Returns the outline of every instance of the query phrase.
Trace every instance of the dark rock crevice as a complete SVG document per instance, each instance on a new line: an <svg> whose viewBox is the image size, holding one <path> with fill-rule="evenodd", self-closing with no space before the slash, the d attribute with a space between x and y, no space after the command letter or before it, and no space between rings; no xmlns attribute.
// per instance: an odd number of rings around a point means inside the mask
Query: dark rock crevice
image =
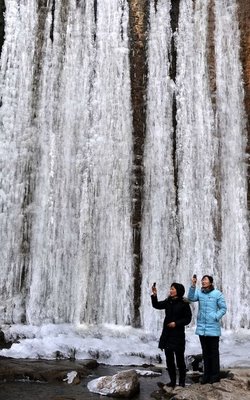
<svg viewBox="0 0 250 400"><path fill-rule="evenodd" d="M37 108L38 94L40 83L41 74L43 57L43 50L45 38L45 28L46 20L48 12L48 8L46 5L47 1L43 0L38 0L38 12L37 33L35 47L34 61L33 84L32 102L33 118L36 119Z"/></svg>
<svg viewBox="0 0 250 400"><path fill-rule="evenodd" d="M97 10L98 12L97 5L97 0L94 0L94 16L95 24L97 24Z"/></svg>
<svg viewBox="0 0 250 400"><path fill-rule="evenodd" d="M158 0L154 0L154 6L155 12L157 12Z"/></svg>
<svg viewBox="0 0 250 400"><path fill-rule="evenodd" d="M4 14L6 9L5 6L5 2L6 1L2 0L0 4L0 56L1 58L1 54L4 41L5 31L5 21Z"/></svg>
<svg viewBox="0 0 250 400"><path fill-rule="evenodd" d="M123 26L124 10L124 2L121 7L122 7L122 13L120 23L120 30L121 40L125 39L124 38L124 31Z"/></svg>
<svg viewBox="0 0 250 400"><path fill-rule="evenodd" d="M52 3L51 11L52 17L51 27L50 32L50 38L53 43L54 39L54 27L55 11L55 0L53 0Z"/></svg>
<svg viewBox="0 0 250 400"><path fill-rule="evenodd" d="M143 159L144 153L144 145L146 130L146 104L147 82L147 73L148 69L147 60L147 37L149 9L149 2L146 0L129 0L129 18L130 40L130 64L131 92L133 132L133 165L132 188L132 213L131 220L133 231L133 241L134 271L133 275L134 283L134 306L133 325L138 328L141 324L140 317L141 293L141 280L142 282L141 269L142 258L141 251L141 229L144 175Z"/></svg>
<svg viewBox="0 0 250 400"><path fill-rule="evenodd" d="M32 204L35 190L35 181L34 177L32 173L32 162L27 161L24 172L24 175L26 180L26 184L24 190L22 205L22 213L23 217L22 228L22 239L20 247L20 252L22 259L21 272L20 276L19 289L20 291L24 290L27 283L27 278L29 261L30 257L30 249L31 231L32 225L31 210L30 208Z"/></svg>
<svg viewBox="0 0 250 400"><path fill-rule="evenodd" d="M176 33L178 28L179 20L179 16L180 0L172 0L171 3L170 18L172 34L169 58L170 62L169 74L171 79L175 82L176 81L177 67L177 51L175 39ZM178 180L178 167L176 159L177 143L177 137L176 133L177 129L177 110L176 95L177 94L173 93L172 106L172 113L173 135L173 147L172 156L173 158L174 174L175 196L176 212L178 215L178 185L179 187Z"/></svg>
<svg viewBox="0 0 250 400"><path fill-rule="evenodd" d="M216 92L217 88L216 83L216 66L215 43L215 1L211 0L208 4L208 17L207 40L206 46L207 48L207 61L208 75L210 94L211 102L214 114L216 113L216 99L217 101ZM221 146L218 146L217 153L213 167L213 175L215 182L215 196L217 203L217 210L213 217L213 225L216 247L216 252L217 254L216 259L218 260L219 257L220 245L222 238L222 223L221 204L222 200L221 195ZM216 134L218 138L218 144L221 141L219 129L218 131L217 129Z"/></svg>
<svg viewBox="0 0 250 400"><path fill-rule="evenodd" d="M171 1L170 20L172 32L171 43L170 65L170 69L169 73L170 77L174 82L176 78L177 60L177 51L175 41L175 35L178 28L179 18L179 14L180 0L173 0Z"/></svg>
<svg viewBox="0 0 250 400"><path fill-rule="evenodd" d="M216 106L216 67L215 44L215 39L214 35L215 31L215 9L214 11L215 4L215 0L210 0L209 4L208 5L208 17L207 50L207 56L208 74L210 89L212 104L214 110L215 112Z"/></svg>
<svg viewBox="0 0 250 400"><path fill-rule="evenodd" d="M94 18L94 22L95 26L93 32L93 36L94 42L96 41L97 31L98 15L98 9L97 0L94 0L93 7Z"/></svg>
<svg viewBox="0 0 250 400"><path fill-rule="evenodd" d="M248 211L250 211L250 2L243 0L237 0L238 6L239 24L241 36L241 59L243 67L243 75L244 85L245 99L246 119L247 117L246 126L247 143L246 148L246 160L248 172L247 176L248 192L247 200L248 204Z"/></svg>

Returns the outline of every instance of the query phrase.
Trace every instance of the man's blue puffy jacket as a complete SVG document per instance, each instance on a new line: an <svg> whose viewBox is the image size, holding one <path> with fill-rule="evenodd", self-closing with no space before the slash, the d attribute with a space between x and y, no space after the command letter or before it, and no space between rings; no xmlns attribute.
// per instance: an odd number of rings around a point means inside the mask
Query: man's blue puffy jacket
<svg viewBox="0 0 250 400"><path fill-rule="evenodd" d="M203 291L194 287L190 287L188 295L188 299L193 302L198 301L199 303L199 308L197 318L197 325L195 333L202 336L221 336L221 329L220 320L227 310L226 303L223 295L221 291L214 289L208 292Z"/></svg>

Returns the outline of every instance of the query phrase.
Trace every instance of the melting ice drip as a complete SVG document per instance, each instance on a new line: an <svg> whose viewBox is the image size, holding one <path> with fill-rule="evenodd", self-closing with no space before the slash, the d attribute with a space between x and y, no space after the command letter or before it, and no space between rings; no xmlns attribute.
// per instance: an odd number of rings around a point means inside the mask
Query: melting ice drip
<svg viewBox="0 0 250 400"><path fill-rule="evenodd" d="M1 234L1 317L4 322L19 322L23 319L29 323L70 322L130 324L133 306L133 270L131 214L132 127L129 70L128 5L126 1L108 0L83 3L71 0L66 7L56 0L52 5L38 9L36 0L27 0L24 4L15 0L6 0L5 40L2 52L0 81L2 97L1 118L0 176ZM149 330L159 327L161 317L151 310L149 287L156 280L159 284L159 296L165 295L172 280L180 280L188 287L192 272L213 274L217 285L223 289L229 305L229 312L224 321L227 328L248 327L249 270L247 212L243 92L239 56L239 37L235 0L216 0L214 9L215 27L214 43L216 87L216 103L210 92L207 53L209 0L180 1L179 28L175 35L177 54L177 75L174 83L169 76L171 34L170 1L151 2L148 49L149 76L148 83L147 132L144 159L145 170L144 213L142 224L142 327ZM173 137L173 94L177 99L176 144ZM179 179L175 186L174 171Z"/></svg>

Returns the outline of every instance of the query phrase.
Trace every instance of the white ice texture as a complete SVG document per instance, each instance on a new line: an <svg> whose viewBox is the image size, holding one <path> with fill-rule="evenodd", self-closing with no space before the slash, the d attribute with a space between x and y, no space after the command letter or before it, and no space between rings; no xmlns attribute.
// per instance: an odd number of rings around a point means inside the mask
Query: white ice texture
<svg viewBox="0 0 250 400"><path fill-rule="evenodd" d="M158 365L159 367L166 368L165 357L164 353L158 347L158 342L160 331L155 335L140 329L135 329L130 327L106 325L92 327L80 325L78 327L66 324L57 325L53 324L45 325L39 327L19 325L16 324L11 327L4 327L5 336L7 340L16 341L10 349L4 349L0 351L0 356L18 358L43 359L94 359L106 365L135 365L140 366L145 364ZM243 329L236 333L229 330L223 330L220 342L220 356L221 368L245 367L250 368L249 348L250 332ZM201 350L198 337L194 334L194 329L190 327L186 331L186 350L185 354L188 360L189 356L201 354Z"/></svg>
<svg viewBox="0 0 250 400"><path fill-rule="evenodd" d="M22 339L9 350L2 350L1 354L17 357L54 358L57 351L67 357L87 358L93 356L104 362L115 364L140 363L142 353L147 360L157 360L156 339L161 327L163 314L151 308L150 287L156 280L160 298L165 298L172 281L181 281L188 290L191 275L196 272L199 280L205 272L214 276L215 286L223 290L229 310L223 320L222 361L225 365L248 364L244 335L248 335L250 326L249 231L247 216L247 177L244 96L240 55L240 35L237 17L236 0L214 0L213 72L208 63L208 42L209 0L180 1L179 29L173 34L177 53L177 74L174 82L169 75L171 45L170 0L157 0L157 7L150 1L148 44L148 72L147 113L144 162L143 214L141 224L142 243L140 329L132 330L134 310L133 230L131 224L131 185L133 181L133 144L128 24L129 12L127 0L97 0L97 16L92 1L80 2L69 0L67 5L57 0L40 9L37 0L6 0L5 35L0 67L0 288L0 321L5 331ZM194 335L189 333L187 351L198 351ZM176 131L172 113L174 97L176 101ZM98 328L108 324L109 335Z"/></svg>

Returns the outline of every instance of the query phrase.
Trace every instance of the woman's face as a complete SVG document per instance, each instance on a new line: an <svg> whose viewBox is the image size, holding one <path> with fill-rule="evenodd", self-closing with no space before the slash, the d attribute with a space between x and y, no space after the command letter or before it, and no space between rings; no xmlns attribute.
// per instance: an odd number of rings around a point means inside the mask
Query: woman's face
<svg viewBox="0 0 250 400"><path fill-rule="evenodd" d="M170 289L170 297L177 297L177 291L175 287L173 286L171 286Z"/></svg>
<svg viewBox="0 0 250 400"><path fill-rule="evenodd" d="M207 278L209 277L206 277L202 279L201 284L202 282L202 287L204 288L208 288L211 284L209 279Z"/></svg>

